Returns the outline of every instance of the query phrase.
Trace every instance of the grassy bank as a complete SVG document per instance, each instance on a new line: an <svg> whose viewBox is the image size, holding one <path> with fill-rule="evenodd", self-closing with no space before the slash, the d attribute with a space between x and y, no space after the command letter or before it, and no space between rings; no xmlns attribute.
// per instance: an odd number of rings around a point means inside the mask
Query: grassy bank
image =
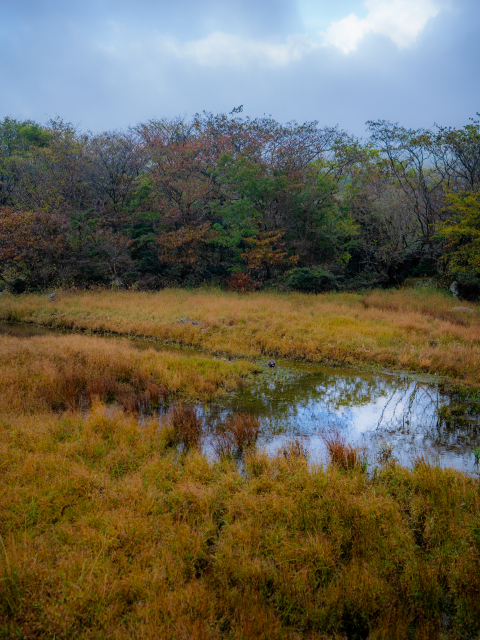
<svg viewBox="0 0 480 640"><path fill-rule="evenodd" d="M12 296L4 294L0 299L0 319L12 322L28 322L71 330L139 336L198 347L208 352L248 357L264 356L317 361L376 364L387 367L442 375L457 383L476 386L480 381L480 317L476 306L468 304L477 311L470 315L453 311L459 302L441 293L423 290L377 291L363 295L351 294L330 294L311 296L299 294L279 295L258 293L246 296L230 293L175 290L165 290L158 293L112 292L61 293L53 303L46 296L34 295ZM200 324L180 322L180 318L188 318Z"/></svg>
<svg viewBox="0 0 480 640"><path fill-rule="evenodd" d="M211 358L146 349L139 350L126 340L110 341L95 337L79 336L74 334L23 338L0 335L0 413L36 413L51 409L59 410L86 408L96 399L118 403L126 410L151 409L164 399L186 398L208 400L223 393L237 389L259 369L251 363L243 361L225 362Z"/></svg>
<svg viewBox="0 0 480 640"><path fill-rule="evenodd" d="M139 425L133 416L97 404L85 418L76 414L27 416L0 420L1 483L0 492L0 638L76 638L253 639L383 639L477 638L480 631L480 496L478 480L457 472L420 464L412 471L390 464L370 478L358 468L351 470L310 466L295 447L275 458L258 451L247 454L243 475L228 458L213 463L193 449L183 456L170 447L170 425L159 429L158 420Z"/></svg>

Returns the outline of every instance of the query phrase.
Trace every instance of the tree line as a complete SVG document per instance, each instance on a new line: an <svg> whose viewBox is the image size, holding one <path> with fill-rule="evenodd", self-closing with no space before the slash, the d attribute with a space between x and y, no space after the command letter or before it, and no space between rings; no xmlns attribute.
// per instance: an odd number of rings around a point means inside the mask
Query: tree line
<svg viewBox="0 0 480 640"><path fill-rule="evenodd" d="M228 114L201 113L192 117L154 119L126 130L92 134L58 118L45 123L7 118L0 122L0 287L15 292L63 286L104 286L158 289L167 286L197 286L207 281L242 291L263 288L317 292L330 290L396 286L411 278L434 278L444 285L456 280L465 297L480 295L480 121L474 118L462 128L441 127L414 130L386 121L367 122L368 137L361 140L336 127L321 127L315 122L281 124L272 118L244 118L239 107Z"/></svg>

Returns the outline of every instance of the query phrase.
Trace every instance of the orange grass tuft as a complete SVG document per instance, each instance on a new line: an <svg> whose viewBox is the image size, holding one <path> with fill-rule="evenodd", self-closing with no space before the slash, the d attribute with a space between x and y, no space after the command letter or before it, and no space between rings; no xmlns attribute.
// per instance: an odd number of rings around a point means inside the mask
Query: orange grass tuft
<svg viewBox="0 0 480 640"><path fill-rule="evenodd" d="M365 461L365 451L360 447L349 444L341 435L339 431L334 431L329 434L324 434L323 438L332 463L340 468L347 470L356 468L363 465Z"/></svg>
<svg viewBox="0 0 480 640"><path fill-rule="evenodd" d="M255 417L243 412L239 412L232 415L228 416L223 425L218 428L214 435L213 446L216 453L221 457L230 457L241 454L247 448L253 447L256 443L258 438L260 427L259 420Z"/></svg>
<svg viewBox="0 0 480 640"><path fill-rule="evenodd" d="M42 325L78 331L144 336L157 340L195 346L209 352L248 357L264 356L306 360L314 362L328 361L377 364L386 367L441 374L454 381L475 385L480 383L480 317L477 306L469 303L477 312L467 315L452 311L459 302L439 292L406 289L391 291L375 291L364 295L347 293L314 295L253 293L248 296L232 293L202 291L166 290L157 293L108 291L75 293L62 292L53 304L41 295L3 296L0 302L0 319L14 322L32 322ZM181 317L190 317L200 325L178 322Z"/></svg>
<svg viewBox="0 0 480 640"><path fill-rule="evenodd" d="M198 448L201 442L202 436L202 422L195 407L183 404L175 404L170 411L170 418L176 442L182 445L185 451L194 448Z"/></svg>
<svg viewBox="0 0 480 640"><path fill-rule="evenodd" d="M296 438L285 443L282 447L280 451L281 455L283 455L285 459L290 461L297 460L308 460L309 456L309 452L307 447L303 441L299 438Z"/></svg>
<svg viewBox="0 0 480 640"><path fill-rule="evenodd" d="M193 447L180 457L172 445L172 426L148 420L139 427L136 417L97 403L84 418L76 413L0 418L0 638L120 638L222 640L227 638L271 640L374 638L401 640L412 638L477 638L480 633L480 494L478 478L426 464L409 471L397 465L384 466L371 476L354 469L346 474L332 464L328 469L294 459L249 450L241 471L231 460L210 461Z"/></svg>

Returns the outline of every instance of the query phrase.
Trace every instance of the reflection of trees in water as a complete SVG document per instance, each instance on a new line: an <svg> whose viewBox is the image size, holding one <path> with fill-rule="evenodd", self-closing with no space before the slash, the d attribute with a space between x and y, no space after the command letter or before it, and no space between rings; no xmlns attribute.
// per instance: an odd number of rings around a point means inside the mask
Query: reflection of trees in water
<svg viewBox="0 0 480 640"><path fill-rule="evenodd" d="M472 448L480 442L478 420L469 417L456 421L442 419L438 410L451 404L451 399L445 394L440 393L438 389L422 383L416 382L396 389L389 397L374 431L370 434L374 440L385 439L395 443L397 450L405 453L420 449L431 450L439 454L449 452L461 455L471 452Z"/></svg>
<svg viewBox="0 0 480 640"><path fill-rule="evenodd" d="M450 404L450 398L439 391L437 387L421 382L384 375L372 375L346 374L342 370L305 375L299 379L275 383L271 381L263 388L247 390L237 401L237 409L250 411L261 417L264 433L273 437L279 433L291 434L300 432L313 434L331 425L355 430L357 415L355 409L372 407L372 428L364 435L373 444L382 440L393 442L398 455L404 458L416 450L430 449L440 453L451 451L460 455L479 442L477 421L467 420L460 424L439 420L439 409Z"/></svg>
<svg viewBox="0 0 480 640"><path fill-rule="evenodd" d="M380 442L385 441L393 444L395 457L407 465L415 451L428 451L446 456L447 464L452 464L456 459L471 453L472 448L480 443L478 422L466 419L460 424L439 419L439 409L452 407L451 399L436 387L420 382L384 375L352 374L333 370L304 375L295 379L271 378L264 384L246 389L224 400L223 406L216 405L203 408L206 427L211 430L232 411L247 411L261 418L262 442L281 442L286 438L300 434L311 438L312 447L321 447L321 438L317 437L328 427L337 427L349 432L346 437L353 441L359 435L371 451L371 459L375 460L375 450ZM360 430L369 428L360 435Z"/></svg>
<svg viewBox="0 0 480 640"><path fill-rule="evenodd" d="M398 385L390 394L376 426L376 430L396 431L400 429L406 434L413 430L420 423L425 427L432 426L437 420L437 410L441 400L438 390L430 387L423 383L407 381L399 381Z"/></svg>
<svg viewBox="0 0 480 640"><path fill-rule="evenodd" d="M321 372L303 376L293 380L275 382L244 390L234 398L233 404L239 407L245 407L261 415L270 415L295 417L297 411L305 408L309 405L320 403L331 413L337 413L340 408L364 405L377 401L381 397L385 397L391 389L392 379L378 376L364 377L339 373L338 375Z"/></svg>

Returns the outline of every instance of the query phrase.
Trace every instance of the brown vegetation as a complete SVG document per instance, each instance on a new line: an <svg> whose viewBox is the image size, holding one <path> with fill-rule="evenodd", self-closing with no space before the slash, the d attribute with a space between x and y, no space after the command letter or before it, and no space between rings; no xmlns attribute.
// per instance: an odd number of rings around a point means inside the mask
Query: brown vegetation
<svg viewBox="0 0 480 640"><path fill-rule="evenodd" d="M170 419L173 430L174 442L183 446L184 450L186 451L192 448L198 448L202 439L202 422L195 407L180 403L171 407L170 412Z"/></svg>
<svg viewBox="0 0 480 640"><path fill-rule="evenodd" d="M149 349L140 350L126 340L109 340L93 337L73 335L55 335L20 338L2 335L0 339L0 412L22 412L35 413L47 409L76 409L88 407L95 399L110 402L115 401L126 410L148 410L158 405L163 398L180 396L192 398L210 399L219 394L238 388L257 368L249 362L225 362L209 358Z"/></svg>
<svg viewBox="0 0 480 640"><path fill-rule="evenodd" d="M84 418L75 413L0 418L0 452L2 481L0 491L0 636L6 638L161 638L167 640L242 639L269 640L383 638L391 640L476 638L480 632L480 496L478 479L423 463L411 471L390 464L371 476L360 471L309 465L301 455L272 457L252 449L245 457L242 473L232 460L210 461L194 448L179 457L172 442L171 425L160 429L156 419L139 425L134 416L97 404Z"/></svg>
<svg viewBox="0 0 480 640"><path fill-rule="evenodd" d="M280 450L280 454L287 460L293 460L299 458L307 461L309 457L309 453L307 445L300 438L296 438L289 441L282 446Z"/></svg>
<svg viewBox="0 0 480 640"><path fill-rule="evenodd" d="M365 451L359 446L355 446L347 442L338 430L324 435L323 438L332 463L340 468L347 470L363 466L366 460Z"/></svg>
<svg viewBox="0 0 480 640"><path fill-rule="evenodd" d="M364 294L285 295L256 293L247 296L230 293L200 291L164 290L158 293L108 292L62 293L54 303L39 295L3 296L0 301L0 319L15 322L27 322L78 331L144 336L160 341L195 346L209 352L248 357L266 356L308 360L313 362L330 361L345 363L364 363L428 373L436 373L463 384L478 384L480 380L480 321L478 313L464 315L452 310L459 303L439 292L417 290L375 291ZM181 317L192 317L199 325L178 322Z"/></svg>
<svg viewBox="0 0 480 640"><path fill-rule="evenodd" d="M241 454L246 449L250 448L256 444L259 435L260 425L259 420L255 417L243 412L239 412L232 415L228 416L224 423L215 431L213 442L213 446L216 453L221 457L230 457Z"/></svg>

